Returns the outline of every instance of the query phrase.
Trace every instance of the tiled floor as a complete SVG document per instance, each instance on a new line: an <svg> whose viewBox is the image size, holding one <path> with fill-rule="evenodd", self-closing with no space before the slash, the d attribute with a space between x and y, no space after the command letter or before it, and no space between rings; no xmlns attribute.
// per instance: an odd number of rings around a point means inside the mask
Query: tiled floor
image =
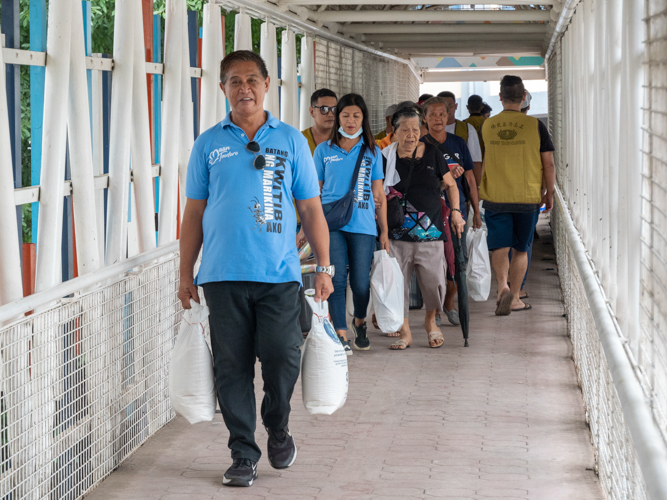
<svg viewBox="0 0 667 500"><path fill-rule="evenodd" d="M226 429L220 418L192 426L179 417L161 430L86 498L90 500L111 499L158 499L162 500L263 499L307 500L314 499L497 499L582 500L604 498L593 469L594 458L570 351L548 226L542 220L527 289L534 309L498 319L494 314L493 296L485 303L472 303L470 347L464 349L460 329L448 325L442 328L447 340L441 349L429 349L421 310L410 313L416 342L406 352L392 352L387 349L391 341L379 332L371 332L372 349L349 357L350 388L346 405L332 416L309 416L303 408L299 384L294 395L291 428L300 450L296 464L286 472L273 470L264 457L259 464L259 478L250 489L234 489L221 486L221 476L230 463ZM264 449L266 436L262 427L256 434Z"/></svg>

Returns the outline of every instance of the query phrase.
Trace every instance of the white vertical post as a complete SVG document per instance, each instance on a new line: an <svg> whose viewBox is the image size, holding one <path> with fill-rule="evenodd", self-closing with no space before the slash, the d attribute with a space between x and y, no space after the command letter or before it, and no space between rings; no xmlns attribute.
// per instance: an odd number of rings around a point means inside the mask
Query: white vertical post
<svg viewBox="0 0 667 500"><path fill-rule="evenodd" d="M216 111L216 121L219 122L223 120L227 113L226 98L219 84L217 88ZM219 81L219 69L220 63L225 56L225 42L223 37L222 28L217 32L218 39L217 42L217 47L219 52L218 61L218 83ZM216 8L215 13L215 18L221 25L221 16L218 16L219 12Z"/></svg>
<svg viewBox="0 0 667 500"><path fill-rule="evenodd" d="M46 64L45 88L40 186L40 212L36 253L36 276L35 291L39 292L52 287L61 282L61 249L63 214L63 186L65 171L67 98L69 84L71 28L71 2L67 0L52 0L49 7Z"/></svg>
<svg viewBox="0 0 667 500"><path fill-rule="evenodd" d="M217 4L206 3L203 8L202 59L201 65L202 67L201 90L200 123L200 134L216 124L217 99L219 90L219 70L220 66L218 42L221 38L221 34L217 33L221 31L220 12Z"/></svg>
<svg viewBox="0 0 667 500"><path fill-rule="evenodd" d="M134 8L134 54L132 84L132 125L131 152L133 176L133 188L135 195L132 206L136 211L132 219L136 221L138 252L142 253L156 248L153 187L151 145L148 106L147 82L145 70L145 58L142 7L140 2L133 2Z"/></svg>
<svg viewBox="0 0 667 500"><path fill-rule="evenodd" d="M261 27L260 48L260 54L266 65L270 79L270 86L264 100L264 108L277 118L280 118L279 97L279 92L277 50L277 45L276 30L275 26L267 20Z"/></svg>
<svg viewBox="0 0 667 500"><path fill-rule="evenodd" d="M119 2L116 6L114 22L114 63L110 117L109 182L107 206L106 265L111 265L126 258L129 185L129 176L132 112L132 82L134 49L134 10L131 2Z"/></svg>
<svg viewBox="0 0 667 500"><path fill-rule="evenodd" d="M281 94L281 112L280 117L282 121L297 128L299 126L297 90L298 92L297 80L295 33L288 27L282 34L281 66L282 68L281 75L282 79Z"/></svg>
<svg viewBox="0 0 667 500"><path fill-rule="evenodd" d="M98 71L92 71L92 119L93 167L95 175L100 175L104 173L103 119L102 104L102 72ZM96 190L96 212L98 232L98 249L100 262L104 262L104 190ZM93 57L101 57L101 54L93 54Z"/></svg>
<svg viewBox="0 0 667 500"><path fill-rule="evenodd" d="M0 306L18 300L23 296L20 257L18 242L18 231L14 198L13 164L11 155L10 138L6 88L5 71L1 43L0 46L0 232L1 236L0 241Z"/></svg>
<svg viewBox="0 0 667 500"><path fill-rule="evenodd" d="M301 38L301 81L300 104L300 124L299 122L300 130L304 130L312 126L313 121L309 111L310 105L310 98L315 88L315 71L314 46L312 37L306 35Z"/></svg>
<svg viewBox="0 0 667 500"><path fill-rule="evenodd" d="M164 47L164 71L162 117L161 146L161 169L159 211L159 225L158 242L159 246L176 241L176 227L178 180L178 159L180 116L180 108L182 77L182 59L183 51L181 45L184 39L183 28L184 24L182 19L185 14L185 5L184 0L166 0L166 9Z"/></svg>
<svg viewBox="0 0 667 500"><path fill-rule="evenodd" d="M180 103L180 122L178 159L178 163L179 207L181 219L184 211L186 200L185 190L187 170L188 164L194 141L193 106L191 84L189 50L189 40L187 26L187 15L184 8L182 19L183 39L181 46L182 50L181 92Z"/></svg>
<svg viewBox="0 0 667 500"><path fill-rule="evenodd" d="M242 9L235 17L234 50L248 50L252 51L252 42L251 19Z"/></svg>
<svg viewBox="0 0 667 500"><path fill-rule="evenodd" d="M97 269L101 266L96 215L93 163L87 77L82 8L72 8L72 33L70 53L70 70L68 112L68 135L72 188L73 213L76 230L76 244L78 271L80 276Z"/></svg>

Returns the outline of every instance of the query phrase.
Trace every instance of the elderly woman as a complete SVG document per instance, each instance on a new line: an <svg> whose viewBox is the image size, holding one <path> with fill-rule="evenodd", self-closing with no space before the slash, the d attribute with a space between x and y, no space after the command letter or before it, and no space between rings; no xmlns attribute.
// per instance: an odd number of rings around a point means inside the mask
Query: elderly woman
<svg viewBox="0 0 667 500"><path fill-rule="evenodd" d="M396 141L382 151L387 161L386 176L384 186L389 199L397 196L405 199L403 225L390 230L389 236L392 241L390 254L397 259L404 276L405 287L404 324L400 332L400 337L390 348L394 350L404 350L412 345L412 335L409 324L409 288L412 275L415 270L426 309L425 326L431 348L441 347L445 339L436 324L436 313L442 310L446 289L446 265L444 257L443 244L447 237L445 233L441 205L442 191L446 189L452 211L451 222L452 228L457 237L461 236L465 223L461 215L458 188L441 153L433 145L420 142L420 131L422 120L421 110L417 105L399 107L391 119Z"/></svg>

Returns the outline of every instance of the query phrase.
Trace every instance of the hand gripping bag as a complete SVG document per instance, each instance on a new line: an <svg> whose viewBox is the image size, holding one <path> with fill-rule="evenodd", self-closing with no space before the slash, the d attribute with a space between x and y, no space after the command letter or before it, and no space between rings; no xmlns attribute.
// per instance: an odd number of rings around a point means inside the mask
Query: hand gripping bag
<svg viewBox="0 0 667 500"><path fill-rule="evenodd" d="M321 414L330 415L343 406L346 400L348 389L348 373L347 356L328 317L328 305L327 301L315 302L312 290L307 290L306 299L313 312L311 329L302 347L301 366L302 394L304 405L309 414Z"/></svg>
<svg viewBox="0 0 667 500"><path fill-rule="evenodd" d="M176 412L192 424L204 421L210 421L214 418L216 406L216 398L212 356L204 337L203 321L209 316L209 308L191 300L192 308L184 311L175 345L173 349L169 367L169 392L171 404Z"/></svg>
<svg viewBox="0 0 667 500"><path fill-rule="evenodd" d="M475 231L471 228L468 232L467 236L468 248L468 262L466 270L466 277L469 296L475 301L486 301L489 296L492 281L491 268L487 243L487 233L483 229Z"/></svg>
<svg viewBox="0 0 667 500"><path fill-rule="evenodd" d="M383 333L391 333L399 331L402 327L404 322L404 278L397 260L389 256L385 250L381 250L374 253L374 262L371 274L371 294L378 326Z"/></svg>

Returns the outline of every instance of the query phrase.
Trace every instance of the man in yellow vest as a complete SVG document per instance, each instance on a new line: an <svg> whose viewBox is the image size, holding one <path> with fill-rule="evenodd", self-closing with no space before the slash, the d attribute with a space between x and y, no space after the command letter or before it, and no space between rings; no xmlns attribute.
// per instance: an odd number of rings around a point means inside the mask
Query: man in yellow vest
<svg viewBox="0 0 667 500"><path fill-rule="evenodd" d="M522 311L531 309L530 305L523 302L520 297L521 285L527 269L527 252L532 244L534 232L542 203L547 211L552 210L555 185L554 147L545 124L534 118L521 113L521 107L526 93L521 77L506 75L500 83L500 98L503 108L502 112L486 120L482 125L485 153L479 197L484 200L485 218L488 231L488 247L492 254L492 266L498 282L498 291L496 315L508 315L514 311ZM509 255L510 247L513 253L510 266Z"/></svg>
<svg viewBox="0 0 667 500"><path fill-rule="evenodd" d="M481 130L482 125L485 119L481 112L484 106L484 102L481 96L474 94L468 98L467 108L470 115L467 119L463 120L474 128L478 135L478 140L480 147L482 159L484 155L484 147ZM481 183L481 163L478 168L475 169L474 173L476 181L478 185Z"/></svg>
<svg viewBox="0 0 667 500"><path fill-rule="evenodd" d="M334 126L337 101L336 93L329 89L323 88L315 91L311 96L310 114L315 124L301 132L307 138L311 154L313 154L317 146L330 138ZM297 248L301 248L306 242L306 236L301 228L297 235ZM300 218L297 210L297 226L300 226Z"/></svg>
<svg viewBox="0 0 667 500"><path fill-rule="evenodd" d="M483 159L477 132L471 124L456 119L455 114L458 107L456 100L455 94L449 91L445 91L438 94L438 97L442 97L446 99L449 107L449 112L448 121L446 127L446 132L456 135L464 139L468 146L474 165L475 178L478 178L477 172L481 172L482 160Z"/></svg>

